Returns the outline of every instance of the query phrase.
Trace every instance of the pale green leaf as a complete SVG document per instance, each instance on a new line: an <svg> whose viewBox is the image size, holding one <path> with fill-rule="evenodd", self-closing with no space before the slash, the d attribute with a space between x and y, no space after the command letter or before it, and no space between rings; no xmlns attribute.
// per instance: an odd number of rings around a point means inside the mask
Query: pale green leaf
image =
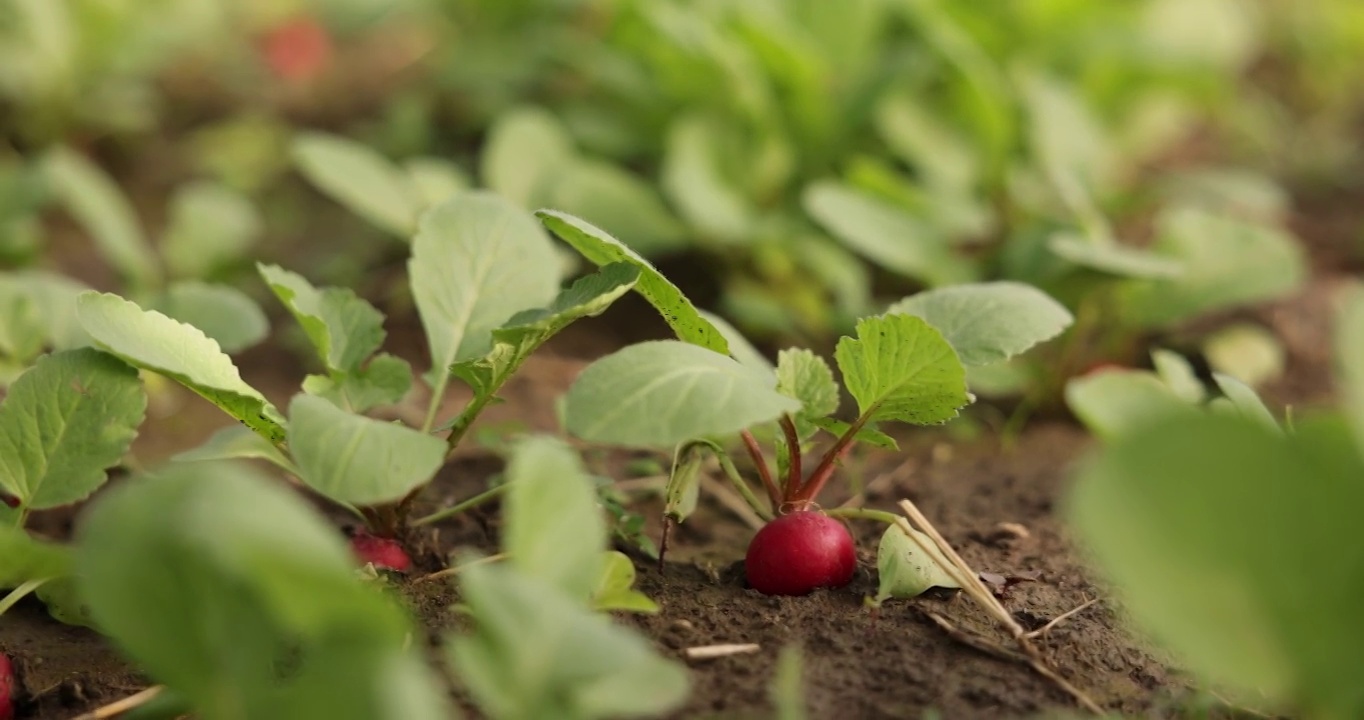
<svg viewBox="0 0 1364 720"><path fill-rule="evenodd" d="M425 214L414 242L409 266L413 294L431 350L433 368L441 375L438 390L443 389L450 365L486 355L493 347L492 331L520 311L545 305L555 296L558 283L557 268L550 239L530 215L501 198L481 190L459 194Z"/></svg>
<svg viewBox="0 0 1364 720"><path fill-rule="evenodd" d="M720 331L703 317L678 288L661 274L645 259L615 238L593 225L571 215L551 210L540 210L535 213L544 225L592 262L600 266L616 262L627 262L640 267L641 275L635 289L654 306L681 340L721 353L729 353L728 344Z"/></svg>
<svg viewBox="0 0 1364 720"><path fill-rule="evenodd" d="M161 474L136 478L115 488L93 506L77 534L76 568L81 589L101 630L155 680L185 698L205 720L247 720L301 717L320 707L328 718L430 720L447 717L437 685L408 643L412 628L403 613L387 595L361 583L340 533L296 493L241 466L210 463L176 464ZM288 673L279 673L281 658L288 658Z"/></svg>
<svg viewBox="0 0 1364 720"><path fill-rule="evenodd" d="M1254 390L1235 378L1219 373L1213 373L1213 377L1224 397L1229 401L1231 409L1237 414L1250 421L1259 423L1269 429L1276 431L1280 429L1277 421Z"/></svg>
<svg viewBox="0 0 1364 720"><path fill-rule="evenodd" d="M855 436L857 442L888 450L895 451L899 449L898 444L894 438L869 424L859 429ZM841 437L851 429L851 424L845 421L830 417L811 419L810 423L836 437Z"/></svg>
<svg viewBox="0 0 1364 720"><path fill-rule="evenodd" d="M1101 196L1114 171L1113 145L1106 136L1103 127L1075 88L1061 78L1026 72L1020 74L1019 81L1024 108L1028 116L1030 146L1038 164L1050 175L1058 174L1075 179L1082 187L1096 189Z"/></svg>
<svg viewBox="0 0 1364 720"><path fill-rule="evenodd" d="M83 156L67 148L57 148L49 153L44 162L44 170L51 190L90 235L99 251L119 273L135 286L145 288L154 286L160 281L161 270L130 203L109 176Z"/></svg>
<svg viewBox="0 0 1364 720"><path fill-rule="evenodd" d="M348 373L340 373L332 376L322 375L310 375L305 378L302 387L305 393L324 398L341 408L356 413L362 413L379 406L398 404L411 388L413 378L411 368L406 360L383 352L372 358L364 368Z"/></svg>
<svg viewBox="0 0 1364 720"><path fill-rule="evenodd" d="M685 220L705 236L724 242L740 242L750 239L755 221L753 209L749 202L725 174L722 165L722 148L717 137L719 130L705 119L692 115L676 120L669 131L662 162L660 182L663 191ZM624 231L614 225L610 225L619 232Z"/></svg>
<svg viewBox="0 0 1364 720"><path fill-rule="evenodd" d="M1303 422L1290 437L1243 418L1201 413L1152 424L1116 440L1081 469L1068 509L1079 536L1113 585L1124 609L1150 636L1174 652L1178 662L1212 684L1258 697L1277 707L1295 707L1310 717L1356 717L1364 707L1364 695L1356 670L1364 661L1364 649L1354 640L1364 634L1358 601L1364 590L1364 546L1358 542L1358 508L1364 505L1364 470L1344 428L1333 422Z"/></svg>
<svg viewBox="0 0 1364 720"><path fill-rule="evenodd" d="M92 349L77 349L46 356L11 385L0 410L0 488L19 498L23 506L34 509L55 507L80 501L106 481L105 469L119 462L135 437L145 414L147 399L135 370L115 358Z"/></svg>
<svg viewBox="0 0 1364 720"><path fill-rule="evenodd" d="M776 371L778 392L801 401L801 415L811 419L820 418L831 414L837 410L839 401L838 386L834 379L832 370L823 358L806 349L793 348L779 351Z"/></svg>
<svg viewBox="0 0 1364 720"><path fill-rule="evenodd" d="M698 314L706 321L713 325L724 338L728 346L729 354L742 364L753 370L772 373L776 370L775 365L744 336L741 332L726 320L720 316L705 310L697 310Z"/></svg>
<svg viewBox="0 0 1364 720"><path fill-rule="evenodd" d="M461 572L461 595L473 617L475 630L471 635L452 637L447 643L452 665L480 707L492 718L562 718L566 720L663 715L677 708L686 698L689 674L680 664L659 657L645 638L591 610L545 581L523 575L508 567L479 565Z"/></svg>
<svg viewBox="0 0 1364 720"><path fill-rule="evenodd" d="M941 186L966 189L973 186L979 173L976 150L950 126L932 115L919 98L901 93L887 96L878 103L874 117L878 134L894 153L920 170L931 183Z"/></svg>
<svg viewBox="0 0 1364 720"><path fill-rule="evenodd" d="M595 486L576 452L558 439L540 436L524 439L513 447L506 472L509 488L503 505L504 523L502 548L517 571L552 585L569 597L586 604L597 586L607 542L607 528L598 505Z"/></svg>
<svg viewBox="0 0 1364 720"><path fill-rule="evenodd" d="M1149 326L1166 326L1207 312L1279 298L1297 289L1307 277L1307 266L1301 246L1292 236L1276 228L1202 210L1182 208L1161 216L1155 249L1182 262L1186 271L1174 279L1132 284L1126 288L1123 297L1125 311L1131 322Z"/></svg>
<svg viewBox="0 0 1364 720"><path fill-rule="evenodd" d="M171 199L167 227L161 239L160 250L171 273L181 277L202 278L243 258L262 232L263 222L258 212L247 197L222 184L199 181L190 183L178 189Z"/></svg>
<svg viewBox="0 0 1364 720"><path fill-rule="evenodd" d="M237 289L225 285L209 284L194 280L174 282L167 290L156 308L170 318L193 326L218 343L223 352L235 353L257 344L265 338L269 331L268 319L255 301Z"/></svg>
<svg viewBox="0 0 1364 720"><path fill-rule="evenodd" d="M1057 256L1083 268L1121 277L1140 278L1178 278L1184 271L1184 265L1180 260L1140 248L1112 243L1099 243L1072 233L1057 233L1048 239L1046 248Z"/></svg>
<svg viewBox="0 0 1364 720"><path fill-rule="evenodd" d="M176 321L158 312L144 310L134 303L112 294L88 292L79 296L76 307L79 320L98 346L137 367L162 374L194 391L275 444L284 441L283 419L275 408L256 390L242 381L236 367L216 343L196 328Z"/></svg>
<svg viewBox="0 0 1364 720"><path fill-rule="evenodd" d="M58 544L37 539L21 528L0 525L0 589L9 589L30 581L58 577L69 574L72 560L69 548Z"/></svg>
<svg viewBox="0 0 1364 720"><path fill-rule="evenodd" d="M25 365L42 352L46 340L45 323L35 300L19 282L9 276L0 276L0 355Z"/></svg>
<svg viewBox="0 0 1364 720"><path fill-rule="evenodd" d="M914 598L933 587L954 588L961 587L945 569L949 562L938 549L930 537L916 530L910 530L930 552L926 553L898 525L891 525L884 531L878 547L877 565L878 569L878 590L874 601L878 603L891 598Z"/></svg>
<svg viewBox="0 0 1364 720"><path fill-rule="evenodd" d="M633 588L636 577L636 570L629 557L618 551L608 551L603 554L600 575L592 597L592 609L599 611L626 611L647 614L653 614L659 611L658 605L645 595Z"/></svg>
<svg viewBox="0 0 1364 720"><path fill-rule="evenodd" d="M547 181L564 165L572 161L576 154L572 140L558 119L545 110L529 107L512 109L502 113L490 128L480 160L480 172L485 186L520 206L529 209L542 203L547 191Z"/></svg>
<svg viewBox="0 0 1364 720"><path fill-rule="evenodd" d="M1189 362L1184 356L1169 350L1155 349L1151 354L1157 375L1175 396L1187 403L1196 404L1203 402L1207 395L1207 390Z"/></svg>
<svg viewBox="0 0 1364 720"><path fill-rule="evenodd" d="M775 391L776 377L748 369L733 359L698 346L676 341L652 341L629 346L588 366L571 387L562 402L565 427L580 438L590 441L630 446L668 448L692 438L734 433L801 408L800 402Z"/></svg>
<svg viewBox="0 0 1364 720"><path fill-rule="evenodd" d="M365 360L381 346L385 337L382 314L369 303L347 288L316 288L300 275L273 265L258 264L257 268L263 278L302 326L326 366L333 371L345 373L356 371Z"/></svg>
<svg viewBox="0 0 1364 720"><path fill-rule="evenodd" d="M1120 437L1141 427L1157 423L1168 418L1192 413L1196 408L1176 395L1174 391L1153 373L1141 371L1107 370L1069 380L1065 390L1065 399L1070 409L1090 431L1105 439Z"/></svg>
<svg viewBox="0 0 1364 720"><path fill-rule="evenodd" d="M804 665L802 651L798 645L787 645L779 652L773 678L769 687L769 695L775 710L775 720L807 720L808 716L806 705L805 690L807 686L804 676Z"/></svg>
<svg viewBox="0 0 1364 720"><path fill-rule="evenodd" d="M470 189L472 182L464 172L455 164L443 159L431 157L422 157L407 161L403 166L424 208L438 205L457 193Z"/></svg>
<svg viewBox="0 0 1364 720"><path fill-rule="evenodd" d="M1283 220L1289 212L1291 201L1287 192L1268 176L1252 171L1234 168L1212 167L1200 168L1172 174L1161 186L1169 202L1199 205L1214 210L1222 211L1271 223Z"/></svg>
<svg viewBox="0 0 1364 720"><path fill-rule="evenodd" d="M808 186L802 196L803 207L812 218L848 247L890 271L934 285L946 285L970 280L976 271L965 260L954 255L947 241L932 225L885 201L836 182L821 181Z"/></svg>
<svg viewBox="0 0 1364 720"><path fill-rule="evenodd" d="M684 247L686 239L683 226L669 211L652 185L621 167L601 161L580 159L563 165L553 176L543 204L581 218L598 226L610 227L614 233L629 239L632 248L645 255L651 256Z"/></svg>
<svg viewBox="0 0 1364 720"><path fill-rule="evenodd" d="M70 278L41 270L30 269L18 272L0 275L0 295L25 297L32 309L37 326L30 326L14 316L0 316L0 324L4 324L16 344L39 341L57 350L65 350L88 345L91 339L81 326L76 316L76 297L90 288ZM30 336L36 332L36 339Z"/></svg>
<svg viewBox="0 0 1364 720"><path fill-rule="evenodd" d="M871 422L891 420L916 424L938 424L954 418L960 408L969 403L965 380L965 370L952 347L937 330L923 320L909 315L897 314L860 320L857 326L856 339L845 337L840 339L834 354L846 388L857 402L859 413Z"/></svg>
<svg viewBox="0 0 1364 720"><path fill-rule="evenodd" d="M1287 363L1287 351L1284 345L1272 331L1260 325L1252 323L1238 323L1216 330L1202 340L1202 351L1210 367L1214 370L1234 377L1252 387L1257 387L1284 375Z"/></svg>
<svg viewBox="0 0 1364 720"><path fill-rule="evenodd" d="M886 313L900 313L919 317L938 330L955 350L964 365L985 365L1004 361L1056 336L1072 324L1074 318L1067 309L1045 293L1029 285L1008 281L962 285L926 291L906 298L890 306Z"/></svg>
<svg viewBox="0 0 1364 720"><path fill-rule="evenodd" d="M418 215L424 207L424 201L408 176L399 168L375 151L359 143L339 136L317 132L305 132L295 138L292 147L293 158L302 174L323 192L378 227L406 241L417 228Z"/></svg>
<svg viewBox="0 0 1364 720"><path fill-rule="evenodd" d="M179 453L171 459L177 462L196 462L221 460L258 459L267 461L295 476L299 475L299 471L282 451L258 434L241 425L230 425L216 432L206 441L198 447Z"/></svg>
<svg viewBox="0 0 1364 720"><path fill-rule="evenodd" d="M294 397L289 406L288 446L304 482L321 494L340 502L366 506L398 500L415 488L429 481L444 462L446 448L443 440L396 423L386 422L346 412L322 398L301 394Z"/></svg>

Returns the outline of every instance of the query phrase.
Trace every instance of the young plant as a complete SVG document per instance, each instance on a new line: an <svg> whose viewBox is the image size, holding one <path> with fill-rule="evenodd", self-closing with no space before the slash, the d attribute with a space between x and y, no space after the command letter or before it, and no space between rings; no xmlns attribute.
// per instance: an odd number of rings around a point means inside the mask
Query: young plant
<svg viewBox="0 0 1364 720"><path fill-rule="evenodd" d="M834 357L859 413L850 424L833 418L840 392L828 363L808 350L784 350L774 368L735 337L700 315L672 285L645 286L643 279L637 289L653 300L686 341L651 341L625 348L586 367L563 400L563 422L568 430L584 440L636 447L676 447L666 514L669 521L682 521L695 507L701 462L707 452L718 457L727 475L760 516L771 520L752 541L745 560L751 585L765 593L804 594L818 587L846 585L855 568L852 538L843 526L820 511L818 499L842 459L858 440L894 446L878 428L881 423L939 424L950 419L969 402L963 362L980 363L1008 357L1060 332L1071 321L1067 311L1035 289L1009 283L952 288L906 300L898 311L859 321L856 336L841 339ZM629 251L620 242L590 224L558 213L541 213L553 230L598 263ZM759 502L716 438L739 436L759 476L768 504ZM810 441L821 431L834 437L810 472L802 464ZM772 473L755 431L771 433L778 457L777 474Z"/></svg>

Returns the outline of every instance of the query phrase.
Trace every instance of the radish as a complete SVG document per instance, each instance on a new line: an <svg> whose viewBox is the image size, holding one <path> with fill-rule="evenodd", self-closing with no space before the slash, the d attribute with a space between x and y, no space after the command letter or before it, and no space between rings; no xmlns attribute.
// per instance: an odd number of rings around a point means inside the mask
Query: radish
<svg viewBox="0 0 1364 720"><path fill-rule="evenodd" d="M12 663L6 655L0 653L0 720L12 720L15 716L15 711L13 703L13 696L16 689L16 684Z"/></svg>
<svg viewBox="0 0 1364 720"><path fill-rule="evenodd" d="M840 587L850 582L856 568L856 560L853 537L842 523L818 511L802 510L778 517L760 530L750 543L745 560L745 570L749 584L760 592L770 595L804 595L819 587Z"/></svg>
<svg viewBox="0 0 1364 720"><path fill-rule="evenodd" d="M378 568L404 572L408 571L412 565L410 557L396 540L372 535L363 530L359 530L350 539L351 550L361 564L369 563Z"/></svg>

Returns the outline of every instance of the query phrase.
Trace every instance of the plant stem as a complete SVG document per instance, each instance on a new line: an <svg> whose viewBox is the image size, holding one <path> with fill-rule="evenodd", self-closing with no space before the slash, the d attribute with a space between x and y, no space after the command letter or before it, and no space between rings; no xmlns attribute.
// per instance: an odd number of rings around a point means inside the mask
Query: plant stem
<svg viewBox="0 0 1364 720"><path fill-rule="evenodd" d="M763 508L749 486L726 453L721 452L716 454L722 468L744 500L763 521L771 521L774 509L770 511Z"/></svg>
<svg viewBox="0 0 1364 720"><path fill-rule="evenodd" d="M448 368L444 368L432 389L432 395L421 429L424 434L430 432L435 422L436 415L443 400L450 375Z"/></svg>
<svg viewBox="0 0 1364 720"><path fill-rule="evenodd" d="M814 501L832 476L839 460L852 447L856 436L865 425L870 416L870 411L856 419L845 432L825 454L809 479L788 502L809 503Z"/></svg>
<svg viewBox="0 0 1364 720"><path fill-rule="evenodd" d="M453 516L494 499L503 493L510 487L510 483L504 483L474 496L453 506L445 508L411 522L411 526L420 526L433 523Z"/></svg>
<svg viewBox="0 0 1364 720"><path fill-rule="evenodd" d="M890 525L895 525L900 516L890 512L863 508L845 508L836 508L824 511L827 516L838 518L869 520L880 522Z"/></svg>
<svg viewBox="0 0 1364 720"><path fill-rule="evenodd" d="M792 417L788 414L784 414L779 421L784 433L788 450L788 469L783 488L783 496L789 498L794 494L803 480L802 455L799 436Z"/></svg>
<svg viewBox="0 0 1364 720"><path fill-rule="evenodd" d="M500 553L467 562L460 565L452 566L429 574L416 579L413 584L424 582L435 579L453 576L468 568L501 561L508 558L507 553Z"/></svg>
<svg viewBox="0 0 1364 720"><path fill-rule="evenodd" d="M773 513L779 512L782 504L782 496L773 480L772 474L759 444L750 431L744 430L741 435L747 451L754 463L761 480L772 504Z"/></svg>
<svg viewBox="0 0 1364 720"><path fill-rule="evenodd" d="M447 462L452 458L459 444L468 431L479 414L495 397L495 391L481 396L476 396L464 409L451 425L451 430L446 440L447 450L445 458Z"/></svg>
<svg viewBox="0 0 1364 720"><path fill-rule="evenodd" d="M0 598L0 617L20 600L40 587L53 578L44 578L36 580L30 580L20 585L8 593L4 598Z"/></svg>

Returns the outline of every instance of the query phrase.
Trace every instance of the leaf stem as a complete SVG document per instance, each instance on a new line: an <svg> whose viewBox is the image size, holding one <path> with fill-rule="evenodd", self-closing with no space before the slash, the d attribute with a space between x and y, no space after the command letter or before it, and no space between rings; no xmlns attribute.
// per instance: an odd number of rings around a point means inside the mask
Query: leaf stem
<svg viewBox="0 0 1364 720"><path fill-rule="evenodd" d="M763 508L747 483L739 472L727 453L721 452L716 454L722 468L739 493L758 516L765 522L770 521L775 507L771 511Z"/></svg>
<svg viewBox="0 0 1364 720"><path fill-rule="evenodd" d="M778 512L782 504L782 497L774 481L769 467L757 440L749 430L742 430L741 434L745 447L752 460L772 504L772 512Z"/></svg>
<svg viewBox="0 0 1364 720"><path fill-rule="evenodd" d="M895 525L900 516L887 511L862 508L851 508L843 507L823 511L826 515L837 518L856 519L876 521L891 525Z"/></svg>
<svg viewBox="0 0 1364 720"><path fill-rule="evenodd" d="M33 592L53 578L44 578L25 582L11 591L4 597L0 599L0 617L20 600L24 597Z"/></svg>
<svg viewBox="0 0 1364 720"><path fill-rule="evenodd" d="M794 497L788 499L788 502L809 503L814 501L832 476L838 462L852 446L857 435L868 421L874 408L857 418L829 449L825 454L809 479L801 487Z"/></svg>
<svg viewBox="0 0 1364 720"><path fill-rule="evenodd" d="M411 525L415 527L430 524L453 516L494 499L502 494L510 487L510 483L504 483L476 495L455 505L445 508L413 521Z"/></svg>
<svg viewBox="0 0 1364 720"><path fill-rule="evenodd" d="M788 499L797 491L803 479L802 460L802 453L798 431L790 414L783 414L780 420L780 424L784 433L788 451L788 469L783 488L783 496Z"/></svg>
<svg viewBox="0 0 1364 720"><path fill-rule="evenodd" d="M443 368L439 378L432 387L432 395L421 430L424 433L430 433L435 421L436 415L443 400L450 376L449 367Z"/></svg>
<svg viewBox="0 0 1364 720"><path fill-rule="evenodd" d="M451 460L459 444L468 431L479 414L496 396L497 387L487 394L476 396L464 409L451 424L451 430L446 439L447 447L445 458L447 462Z"/></svg>

